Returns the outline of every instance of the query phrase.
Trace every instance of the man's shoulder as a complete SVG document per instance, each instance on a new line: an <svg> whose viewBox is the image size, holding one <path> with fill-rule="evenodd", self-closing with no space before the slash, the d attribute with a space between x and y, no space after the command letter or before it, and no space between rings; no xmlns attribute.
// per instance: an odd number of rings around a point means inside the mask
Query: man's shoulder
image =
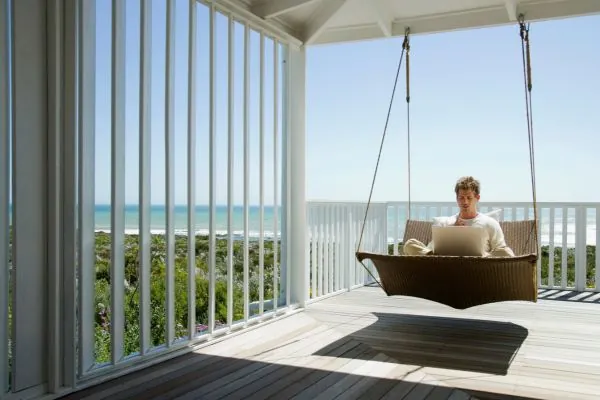
<svg viewBox="0 0 600 400"><path fill-rule="evenodd" d="M499 221L495 218L493 218L493 217L483 213L479 213L477 217L480 222L481 223L487 226L493 227L497 229L501 229Z"/></svg>

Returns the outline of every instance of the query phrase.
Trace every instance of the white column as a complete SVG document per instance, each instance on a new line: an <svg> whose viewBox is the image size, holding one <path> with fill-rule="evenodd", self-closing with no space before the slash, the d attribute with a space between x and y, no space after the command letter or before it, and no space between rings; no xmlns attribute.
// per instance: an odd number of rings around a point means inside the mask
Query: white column
<svg viewBox="0 0 600 400"><path fill-rule="evenodd" d="M0 400L8 389L9 385L8 374L9 367L8 362L8 356L9 352L8 345L9 334L8 329L9 285L9 270L8 266L9 254L8 244L9 240L9 201L10 169L9 160L10 152L9 148L10 144L9 135L10 131L9 120L10 109L9 56L9 9L7 0L0 0Z"/></svg>
<svg viewBox="0 0 600 400"><path fill-rule="evenodd" d="M305 129L306 51L304 47L298 48L290 46L288 51L287 98L288 103L286 117L287 144L289 148L287 152L288 159L287 184L288 204L289 209L286 214L289 218L286 228L288 235L287 240L289 252L286 258L290 281L290 299L292 303L298 303L302 308L309 296L309 271L306 255L306 232L307 225L306 214L305 141Z"/></svg>
<svg viewBox="0 0 600 400"><path fill-rule="evenodd" d="M47 359L48 275L46 251L47 237L47 203L48 115L47 91L48 85L46 29L47 4L45 0L19 0L12 2L12 42L14 49L12 62L13 106L12 110L13 124L13 238L14 294L12 335L17 339L13 343L12 390L17 391L42 389L47 380ZM21 397L34 394L30 392Z"/></svg>

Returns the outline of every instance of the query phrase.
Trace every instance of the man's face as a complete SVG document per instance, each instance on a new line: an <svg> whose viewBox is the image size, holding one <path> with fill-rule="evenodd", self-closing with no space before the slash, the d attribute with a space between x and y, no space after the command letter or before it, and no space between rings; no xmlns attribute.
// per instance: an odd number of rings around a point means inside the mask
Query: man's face
<svg viewBox="0 0 600 400"><path fill-rule="evenodd" d="M480 195L476 194L471 190L459 190L457 197L457 204L461 210L466 212L471 211L476 211L478 200L479 202Z"/></svg>

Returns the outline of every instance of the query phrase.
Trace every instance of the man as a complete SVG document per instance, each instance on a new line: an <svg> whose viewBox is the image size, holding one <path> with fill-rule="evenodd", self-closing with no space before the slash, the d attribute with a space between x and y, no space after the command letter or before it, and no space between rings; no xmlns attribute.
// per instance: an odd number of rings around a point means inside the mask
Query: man
<svg viewBox="0 0 600 400"><path fill-rule="evenodd" d="M461 226L476 226L484 228L486 233L486 247L484 250L484 256L501 257L514 256L514 252L506 244L503 232L497 220L490 216L477 212L477 205L480 199L480 182L471 176L469 176L459 178L455 186L456 200L460 210L458 214L444 218L436 219L435 226L446 226L450 225ZM409 239L404 245L404 253L408 255L426 255L434 253L432 243L426 245L415 239Z"/></svg>

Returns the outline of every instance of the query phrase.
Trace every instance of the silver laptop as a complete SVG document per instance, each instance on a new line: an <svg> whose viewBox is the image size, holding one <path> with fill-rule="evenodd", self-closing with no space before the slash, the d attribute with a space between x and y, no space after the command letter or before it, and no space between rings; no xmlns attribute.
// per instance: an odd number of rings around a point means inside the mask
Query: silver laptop
<svg viewBox="0 0 600 400"><path fill-rule="evenodd" d="M485 248L485 230L480 227L458 226L442 226L444 227L432 226L432 232L433 248L434 254L439 255L468 256L483 256Z"/></svg>

